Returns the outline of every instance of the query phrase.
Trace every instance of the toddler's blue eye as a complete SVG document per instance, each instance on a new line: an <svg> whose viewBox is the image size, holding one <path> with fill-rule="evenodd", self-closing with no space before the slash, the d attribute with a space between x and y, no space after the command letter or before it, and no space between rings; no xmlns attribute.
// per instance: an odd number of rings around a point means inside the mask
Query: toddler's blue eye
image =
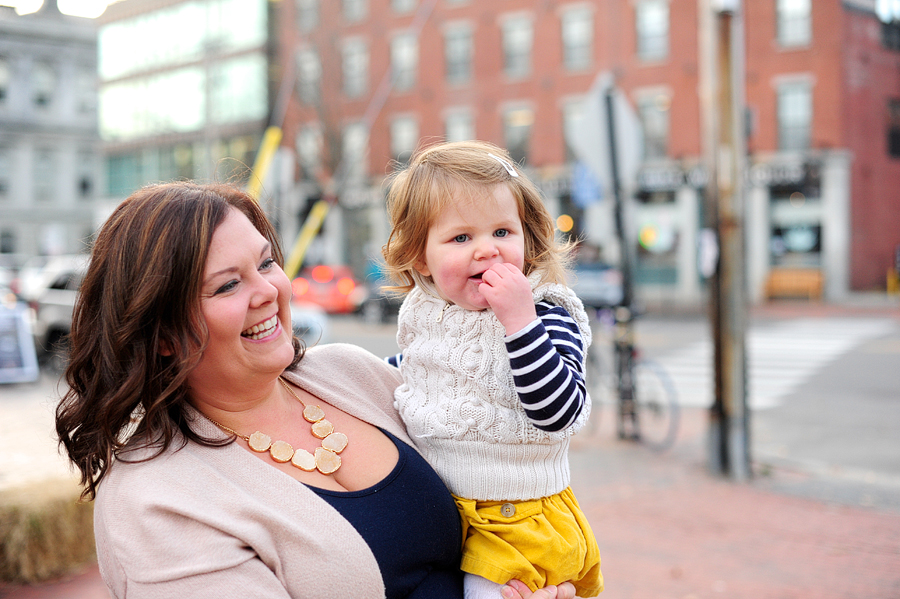
<svg viewBox="0 0 900 599"><path fill-rule="evenodd" d="M509 231L504 229L500 229L495 232L495 236L498 237L506 237L509 233Z"/></svg>
<svg viewBox="0 0 900 599"><path fill-rule="evenodd" d="M454 238L454 241L461 243L467 240L468 236L465 234L460 234Z"/></svg>

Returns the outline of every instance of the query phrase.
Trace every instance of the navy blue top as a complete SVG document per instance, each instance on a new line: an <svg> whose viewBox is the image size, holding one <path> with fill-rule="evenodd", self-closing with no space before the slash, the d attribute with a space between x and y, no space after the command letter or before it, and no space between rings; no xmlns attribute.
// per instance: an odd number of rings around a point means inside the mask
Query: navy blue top
<svg viewBox="0 0 900 599"><path fill-rule="evenodd" d="M391 473L375 486L359 491L341 492L309 487L351 523L367 543L379 564L388 599L414 598L459 599L463 597L462 573L460 569L462 535L459 512L447 488L428 463L412 448L383 429L398 449L399 459Z"/></svg>

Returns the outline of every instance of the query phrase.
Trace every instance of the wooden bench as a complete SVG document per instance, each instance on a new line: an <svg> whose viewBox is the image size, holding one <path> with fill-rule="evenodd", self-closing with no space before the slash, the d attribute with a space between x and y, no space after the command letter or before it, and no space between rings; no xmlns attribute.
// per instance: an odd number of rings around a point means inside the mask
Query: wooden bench
<svg viewBox="0 0 900 599"><path fill-rule="evenodd" d="M767 300L775 298L791 298L804 297L810 300L819 300L823 297L824 277L820 269L808 268L772 268L769 273L765 285L765 296Z"/></svg>

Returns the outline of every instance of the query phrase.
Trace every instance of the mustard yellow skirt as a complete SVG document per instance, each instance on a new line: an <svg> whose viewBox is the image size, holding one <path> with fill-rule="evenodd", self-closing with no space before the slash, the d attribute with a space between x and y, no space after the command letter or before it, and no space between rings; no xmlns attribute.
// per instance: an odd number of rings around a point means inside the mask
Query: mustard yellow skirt
<svg viewBox="0 0 900 599"><path fill-rule="evenodd" d="M463 534L463 555L461 569L502 585L513 579L519 579L533 590L549 585L569 581L573 583L579 597L594 597L604 590L599 551L593 532L570 487L558 494L534 500L511 502L480 502L454 496L462 518Z"/></svg>

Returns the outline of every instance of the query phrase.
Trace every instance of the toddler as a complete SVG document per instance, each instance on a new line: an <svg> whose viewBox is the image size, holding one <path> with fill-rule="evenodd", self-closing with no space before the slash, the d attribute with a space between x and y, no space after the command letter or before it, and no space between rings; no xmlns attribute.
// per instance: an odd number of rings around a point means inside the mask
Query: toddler
<svg viewBox="0 0 900 599"><path fill-rule="evenodd" d="M399 313L398 342L402 353L388 359L402 370L403 382L395 393L396 405L414 441L454 494L462 517L466 598L500 597L500 587L513 578L525 582L533 590L571 580L580 597L596 596L603 588L599 552L592 531L569 486L568 446L570 437L584 425L591 410L583 379L584 357L591 340L588 318L580 300L564 283L569 246L556 242L554 223L538 191L502 149L483 141L442 143L418 152L391 182L387 201L392 231L383 252L397 290L408 292Z"/></svg>

